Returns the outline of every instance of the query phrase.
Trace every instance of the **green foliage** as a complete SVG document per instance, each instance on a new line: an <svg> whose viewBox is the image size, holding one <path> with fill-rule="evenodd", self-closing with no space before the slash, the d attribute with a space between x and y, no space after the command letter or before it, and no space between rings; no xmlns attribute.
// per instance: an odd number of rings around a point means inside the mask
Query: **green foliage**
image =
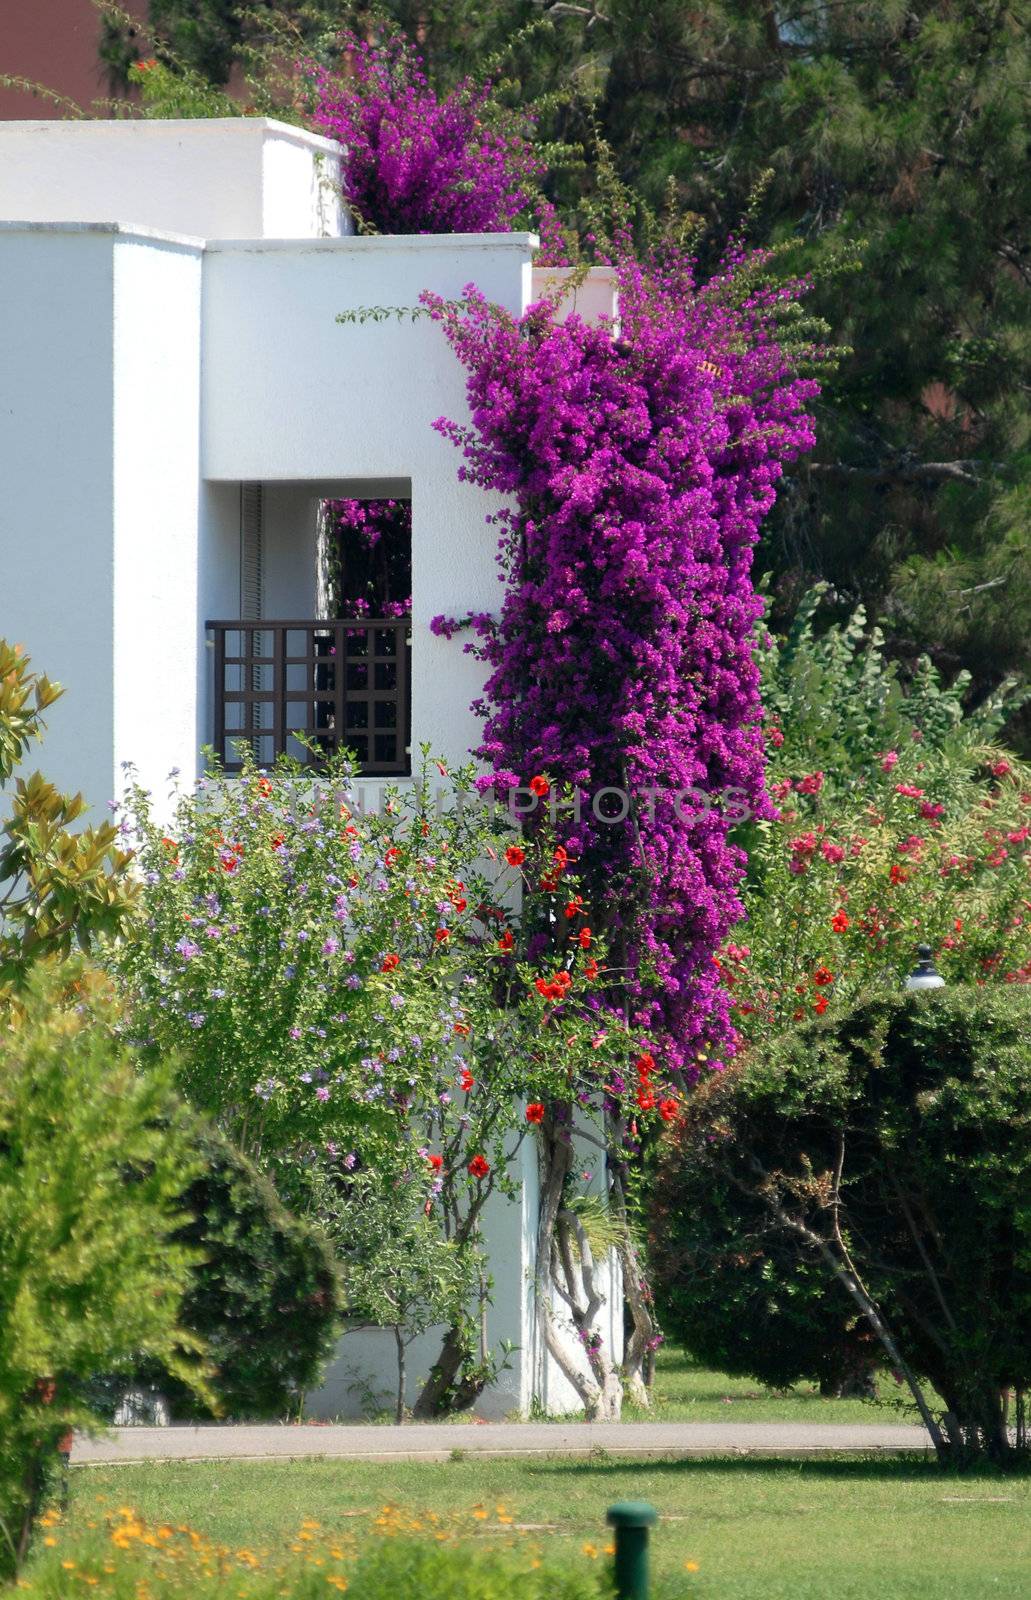
<svg viewBox="0 0 1031 1600"><path fill-rule="evenodd" d="M113 1039L101 980L82 970L64 996L38 971L26 985L18 1015L0 1031L0 1574L9 1574L25 1553L29 1531L61 1438L69 1428L92 1420L76 1399L79 1384L97 1371L129 1370L141 1354L160 1360L185 1382L197 1382L186 1354L196 1343L178 1327L179 1302L194 1255L174 1237L182 1219L183 1192L193 1174L192 1156L171 1096L167 1072L140 1077Z"/></svg>
<svg viewBox="0 0 1031 1600"><path fill-rule="evenodd" d="M36 964L66 955L76 946L88 951L99 936L120 933L131 920L133 897L128 878L129 855L117 847L117 832L109 823L72 830L87 809L82 795L63 795L38 773L16 778L7 816L0 817L0 1017L6 1000L24 986ZM34 674L21 650L0 639L0 793L8 784L33 741L42 737L42 714L63 692L43 675Z"/></svg>
<svg viewBox="0 0 1031 1600"><path fill-rule="evenodd" d="M758 652L767 727L775 728L780 742L770 753L774 773L821 770L833 781L848 782L872 764L882 752L919 740L923 749L956 761L980 757L1028 700L1031 690L1009 677L972 708L968 703L971 675L961 671L947 685L929 657L922 655L904 679L898 661L888 654L883 628L870 625L862 605L841 621L833 620L827 584L820 582L803 595L784 636L767 635Z"/></svg>
<svg viewBox="0 0 1031 1600"><path fill-rule="evenodd" d="M745 1195L740 1249L749 1258L757 1235L767 1235L809 1275L818 1269L851 1309L860 1306L891 1361L930 1383L945 1402L943 1451L1009 1456L1001 1390L1025 1390L1031 1382L1031 1114L1031 996L1026 988L957 987L925 994L874 994L834 1019L818 1021L750 1055L738 1069L707 1083L687 1110L676 1140L667 1145L663 1193L678 1211L680 1174L688 1195L706 1187L720 1210L724 1264L734 1211ZM725 1294L725 1273L697 1274L694 1294Z"/></svg>
<svg viewBox="0 0 1031 1600"><path fill-rule="evenodd" d="M216 1415L231 1421L281 1417L296 1407L300 1392L318 1381L321 1367L333 1348L343 1308L343 1296L335 1254L320 1228L286 1211L269 1180L216 1129L197 1118L190 1128L191 1151L202 1167L182 1196L191 1217L176 1233L176 1243L187 1248L195 1262L180 1312L181 1325L204 1342L213 1402L207 1402L173 1374L153 1364L137 1367L133 1381L155 1384L168 1399L175 1420Z"/></svg>
<svg viewBox="0 0 1031 1600"><path fill-rule="evenodd" d="M665 1141L664 1160L650 1188L649 1245L660 1323L668 1336L682 1342L698 1361L735 1375L749 1377L775 1388L787 1388L803 1380L816 1380L826 1392L861 1383L878 1351L870 1334L835 1282L791 1240L772 1235L762 1200L713 1181L708 1166L674 1156Z"/></svg>

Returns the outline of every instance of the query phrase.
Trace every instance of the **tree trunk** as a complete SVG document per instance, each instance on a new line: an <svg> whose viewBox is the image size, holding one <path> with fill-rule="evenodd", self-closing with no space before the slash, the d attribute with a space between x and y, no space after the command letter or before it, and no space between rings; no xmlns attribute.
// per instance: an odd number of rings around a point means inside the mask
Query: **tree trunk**
<svg viewBox="0 0 1031 1600"><path fill-rule="evenodd" d="M399 1425L404 1423L406 1379L406 1350L403 1330L400 1325L394 1325L394 1332L396 1345L397 1367L397 1385L395 1415L395 1424Z"/></svg>
<svg viewBox="0 0 1031 1600"><path fill-rule="evenodd" d="M446 1331L440 1354L432 1367L413 1409L413 1417L422 1420L447 1414L451 1409L460 1409L449 1401L459 1388L458 1375L468 1355L468 1345L462 1327L453 1323ZM477 1396L473 1395L465 1402L471 1405Z"/></svg>

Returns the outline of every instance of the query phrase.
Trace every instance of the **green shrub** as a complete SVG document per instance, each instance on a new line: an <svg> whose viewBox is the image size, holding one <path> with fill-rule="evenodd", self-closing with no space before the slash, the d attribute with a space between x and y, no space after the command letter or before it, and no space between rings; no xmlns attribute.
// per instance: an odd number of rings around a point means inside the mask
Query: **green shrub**
<svg viewBox="0 0 1031 1600"><path fill-rule="evenodd" d="M93 1004L90 976L81 973L73 991L74 1005L63 1003L39 966L24 988L17 1016L0 1023L0 1578L13 1572L23 1556L59 1442L69 1428L93 1420L77 1398L82 1381L98 1370L129 1370L143 1352L186 1379L190 1369L184 1352L193 1342L178 1327L179 1302L192 1259L188 1247L174 1238L182 1217L182 1194L195 1169L166 1077L158 1071L141 1077L116 1045L100 1009Z"/></svg>
<svg viewBox="0 0 1031 1600"><path fill-rule="evenodd" d="M211 1370L210 1383L221 1419L255 1419L281 1416L297 1403L299 1392L318 1381L322 1364L332 1351L343 1310L340 1277L333 1249L319 1228L287 1211L267 1178L214 1127L198 1118L191 1123L191 1146L203 1166L182 1197L193 1217L178 1231L177 1240L197 1258L182 1305L181 1323L203 1341ZM145 1363L133 1373L133 1386L153 1386L166 1397L175 1420L211 1417L214 1408L157 1363ZM94 1388L109 1416L126 1382L125 1377Z"/></svg>
<svg viewBox="0 0 1031 1600"><path fill-rule="evenodd" d="M779 1252L784 1283L796 1275L803 1292L817 1270L852 1315L859 1311L890 1364L902 1372L944 1458L985 1452L1002 1460L1011 1455L1003 1392L1026 1390L1031 1380L1031 995L1025 986L998 985L913 994L879 993L788 1035L700 1089L667 1151L660 1189L668 1212L653 1219L656 1235L676 1233L693 1195L706 1190L719 1211L724 1259L737 1212L741 1255L749 1256L758 1237ZM726 1273L698 1271L692 1293L709 1300L708 1317L722 1318ZM932 1416L921 1380L931 1383L947 1407L940 1420ZM666 1241L664 1294L676 1295L675 1260Z"/></svg>

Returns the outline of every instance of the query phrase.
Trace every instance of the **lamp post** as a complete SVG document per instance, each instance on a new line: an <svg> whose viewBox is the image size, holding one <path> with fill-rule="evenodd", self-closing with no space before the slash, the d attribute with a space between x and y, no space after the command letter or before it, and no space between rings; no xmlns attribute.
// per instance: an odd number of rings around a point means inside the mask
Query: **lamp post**
<svg viewBox="0 0 1031 1600"><path fill-rule="evenodd" d="M946 982L935 967L931 947L925 944L917 946L917 965L905 981L906 991L920 991L943 988Z"/></svg>

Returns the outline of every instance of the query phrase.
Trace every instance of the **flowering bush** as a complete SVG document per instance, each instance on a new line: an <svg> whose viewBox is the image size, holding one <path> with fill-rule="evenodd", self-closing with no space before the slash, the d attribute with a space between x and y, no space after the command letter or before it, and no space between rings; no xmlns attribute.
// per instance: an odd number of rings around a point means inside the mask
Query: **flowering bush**
<svg viewBox="0 0 1031 1600"><path fill-rule="evenodd" d="M338 74L313 63L308 68L315 104L312 120L317 130L340 141L347 152L345 194L360 226L368 230L394 234L507 231L529 207L543 168L530 147L525 120L501 109L491 100L490 86L462 82L440 100L429 86L419 60L399 36L374 43L352 36L348 37L347 72Z"/></svg>
<svg viewBox="0 0 1031 1600"><path fill-rule="evenodd" d="M897 988L912 968L917 944L930 944L944 978L955 981L1024 983L1031 977L1031 770L992 740L1015 698L1006 691L967 716L962 707L963 682L943 691L929 662L921 663L910 692L903 697L893 669L884 664L877 634L868 640L860 616L816 642L809 626L813 605L806 601L790 640L764 651L771 795L780 809L778 819L749 830L750 878L746 899L748 918L722 948L715 966L735 1004L735 1023L752 1040L826 1011L875 983Z"/></svg>
<svg viewBox="0 0 1031 1600"><path fill-rule="evenodd" d="M473 1259L482 1295L490 1291L478 1241L481 1212L492 1193L516 1193L512 1162L538 1114L520 1109L555 1101L589 1104L603 1086L643 1114L663 1115L654 1095L635 1105L634 1042L616 1018L599 1022L600 985L612 979L562 862L542 835L524 849L496 830L460 773L451 809L438 811L425 778L372 815L361 812L347 765L343 760L322 770L245 771L239 782L209 777L181 799L169 831L155 824L146 795L133 791L124 827L138 848L145 928L116 954L134 1042L143 1059L175 1058L183 1090L275 1174L284 1195L317 1203L343 1244L372 1204L391 1214L407 1206L406 1228L431 1224ZM445 1404L474 1355L463 1271L457 1274L447 1349L423 1401L433 1409ZM520 885L537 923L558 912L569 937L544 965L507 903ZM369 1281L369 1315L379 1315L383 1285Z"/></svg>
<svg viewBox="0 0 1031 1600"><path fill-rule="evenodd" d="M588 883L602 920L630 973L633 1025L654 1037L666 1082L695 1081L702 1055L715 1070L734 1043L727 1002L711 954L739 916L744 854L727 839L732 820L746 810L772 816L764 791L757 671L750 640L760 607L749 577L753 545L784 462L812 443L812 424L803 407L816 385L792 375L777 340L778 316L797 299L798 285L774 291L758 287L763 258L734 254L716 278L699 286L685 259L620 264L620 330L556 318L548 302L531 307L518 322L500 314L471 286L460 306L424 297L467 370L471 425L437 424L465 453L461 475L515 502L500 513L503 598L500 619L474 618L491 672L481 705L486 721L481 750L501 788L526 782L532 773L549 779L568 808L559 821L560 839ZM589 807L605 788L630 795L632 820L604 827ZM440 617L437 630L449 634L456 624Z"/></svg>

